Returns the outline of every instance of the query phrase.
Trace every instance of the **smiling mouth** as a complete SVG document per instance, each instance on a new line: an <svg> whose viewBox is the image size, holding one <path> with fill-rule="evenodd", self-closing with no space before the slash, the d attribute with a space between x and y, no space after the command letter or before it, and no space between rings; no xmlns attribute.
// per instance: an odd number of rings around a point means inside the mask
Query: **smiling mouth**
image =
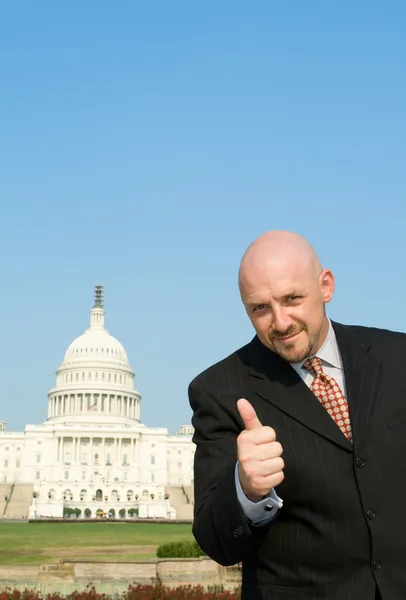
<svg viewBox="0 0 406 600"><path fill-rule="evenodd" d="M275 341L286 342L290 342L288 341L292 340L299 335L300 331L285 337L279 338L281 337L275 338Z"/></svg>

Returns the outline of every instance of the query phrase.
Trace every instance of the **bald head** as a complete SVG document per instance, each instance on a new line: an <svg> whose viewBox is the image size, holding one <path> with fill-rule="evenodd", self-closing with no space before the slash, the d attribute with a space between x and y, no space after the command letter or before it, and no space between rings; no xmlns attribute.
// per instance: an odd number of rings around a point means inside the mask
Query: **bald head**
<svg viewBox="0 0 406 600"><path fill-rule="evenodd" d="M334 288L334 279L330 270L323 270L316 253L308 241L296 234L284 231L269 231L257 238L247 249L241 261L239 272L239 285L242 300L259 338L263 344L290 362L298 362L315 352L324 341L328 330L328 322L325 312L325 304L331 300Z"/></svg>
<svg viewBox="0 0 406 600"><path fill-rule="evenodd" d="M307 240L297 234L285 231L268 231L256 239L247 249L241 261L239 273L239 280L240 288L249 281L251 275L264 273L270 269L274 270L276 273L290 268L297 268L303 270L317 277L321 271L321 264L313 248Z"/></svg>

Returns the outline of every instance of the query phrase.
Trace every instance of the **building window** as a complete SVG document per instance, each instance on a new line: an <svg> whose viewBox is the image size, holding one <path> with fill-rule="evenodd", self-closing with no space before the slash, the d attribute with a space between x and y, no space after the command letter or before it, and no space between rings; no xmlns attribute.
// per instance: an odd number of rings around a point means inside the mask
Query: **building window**
<svg viewBox="0 0 406 600"><path fill-rule="evenodd" d="M155 456L151 456L151 465L155 465L155 458L156 458Z"/></svg>
<svg viewBox="0 0 406 600"><path fill-rule="evenodd" d="M39 480L40 478L40 473L38 470L36 473L36 480Z"/></svg>
<svg viewBox="0 0 406 600"><path fill-rule="evenodd" d="M155 480L155 474L153 473L151 473L151 482L153 482L154 484Z"/></svg>
<svg viewBox="0 0 406 600"><path fill-rule="evenodd" d="M178 469L181 469L182 465L182 463L180 462L178 462Z"/></svg>
<svg viewBox="0 0 406 600"><path fill-rule="evenodd" d="M123 454L123 465L127 465L128 463L128 457L127 459L128 455L127 454Z"/></svg>
<svg viewBox="0 0 406 600"><path fill-rule="evenodd" d="M36 462L39 463L41 462L41 454L37 454L36 457Z"/></svg>
<svg viewBox="0 0 406 600"><path fill-rule="evenodd" d="M8 463L9 463L8 459L5 459L4 462L4 467L6 468L8 467Z"/></svg>
<svg viewBox="0 0 406 600"><path fill-rule="evenodd" d="M127 480L128 474L127 472L123 472L123 480Z"/></svg>
<svg viewBox="0 0 406 600"><path fill-rule="evenodd" d="M112 454L108 453L106 455L106 465L111 465L111 455Z"/></svg>
<svg viewBox="0 0 406 600"><path fill-rule="evenodd" d="M20 468L20 459L17 459L16 462L16 468Z"/></svg>
<svg viewBox="0 0 406 600"><path fill-rule="evenodd" d="M69 472L67 471L65 471L64 475L64 479L67 480L69 479Z"/></svg>
<svg viewBox="0 0 406 600"><path fill-rule="evenodd" d="M7 475L4 475L3 478L3 482L6 483L7 483Z"/></svg>

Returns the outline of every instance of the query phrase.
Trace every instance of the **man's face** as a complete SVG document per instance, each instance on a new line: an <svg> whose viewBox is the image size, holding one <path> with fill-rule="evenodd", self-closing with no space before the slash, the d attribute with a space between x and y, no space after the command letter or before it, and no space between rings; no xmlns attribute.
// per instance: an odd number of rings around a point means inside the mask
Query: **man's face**
<svg viewBox="0 0 406 600"><path fill-rule="evenodd" d="M325 303L331 300L334 289L334 277L327 269L318 274L311 265L281 263L271 261L251 269L246 269L241 284L241 296L249 317L261 342L288 362L299 362L316 352L324 341L328 330L328 323L325 313Z"/></svg>

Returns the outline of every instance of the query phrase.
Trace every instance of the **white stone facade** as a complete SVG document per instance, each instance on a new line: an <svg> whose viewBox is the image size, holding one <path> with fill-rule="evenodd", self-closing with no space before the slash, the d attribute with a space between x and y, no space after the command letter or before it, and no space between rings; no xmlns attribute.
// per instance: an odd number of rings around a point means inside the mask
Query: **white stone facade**
<svg viewBox="0 0 406 600"><path fill-rule="evenodd" d="M104 512L126 510L137 508L139 516L175 518L175 512L165 494L166 486L192 486L194 447L192 441L193 427L183 426L176 435L170 435L167 429L146 427L141 421L141 397L135 386L135 377L123 346L105 330L101 286L96 286L95 304L91 311L90 327L68 347L63 361L56 373L56 385L48 392L48 419L40 425L27 425L24 432L8 432L5 423L0 421L0 483L33 484L34 497L29 516L62 516L64 507L79 508L83 517L87 508L93 517L98 509Z"/></svg>

